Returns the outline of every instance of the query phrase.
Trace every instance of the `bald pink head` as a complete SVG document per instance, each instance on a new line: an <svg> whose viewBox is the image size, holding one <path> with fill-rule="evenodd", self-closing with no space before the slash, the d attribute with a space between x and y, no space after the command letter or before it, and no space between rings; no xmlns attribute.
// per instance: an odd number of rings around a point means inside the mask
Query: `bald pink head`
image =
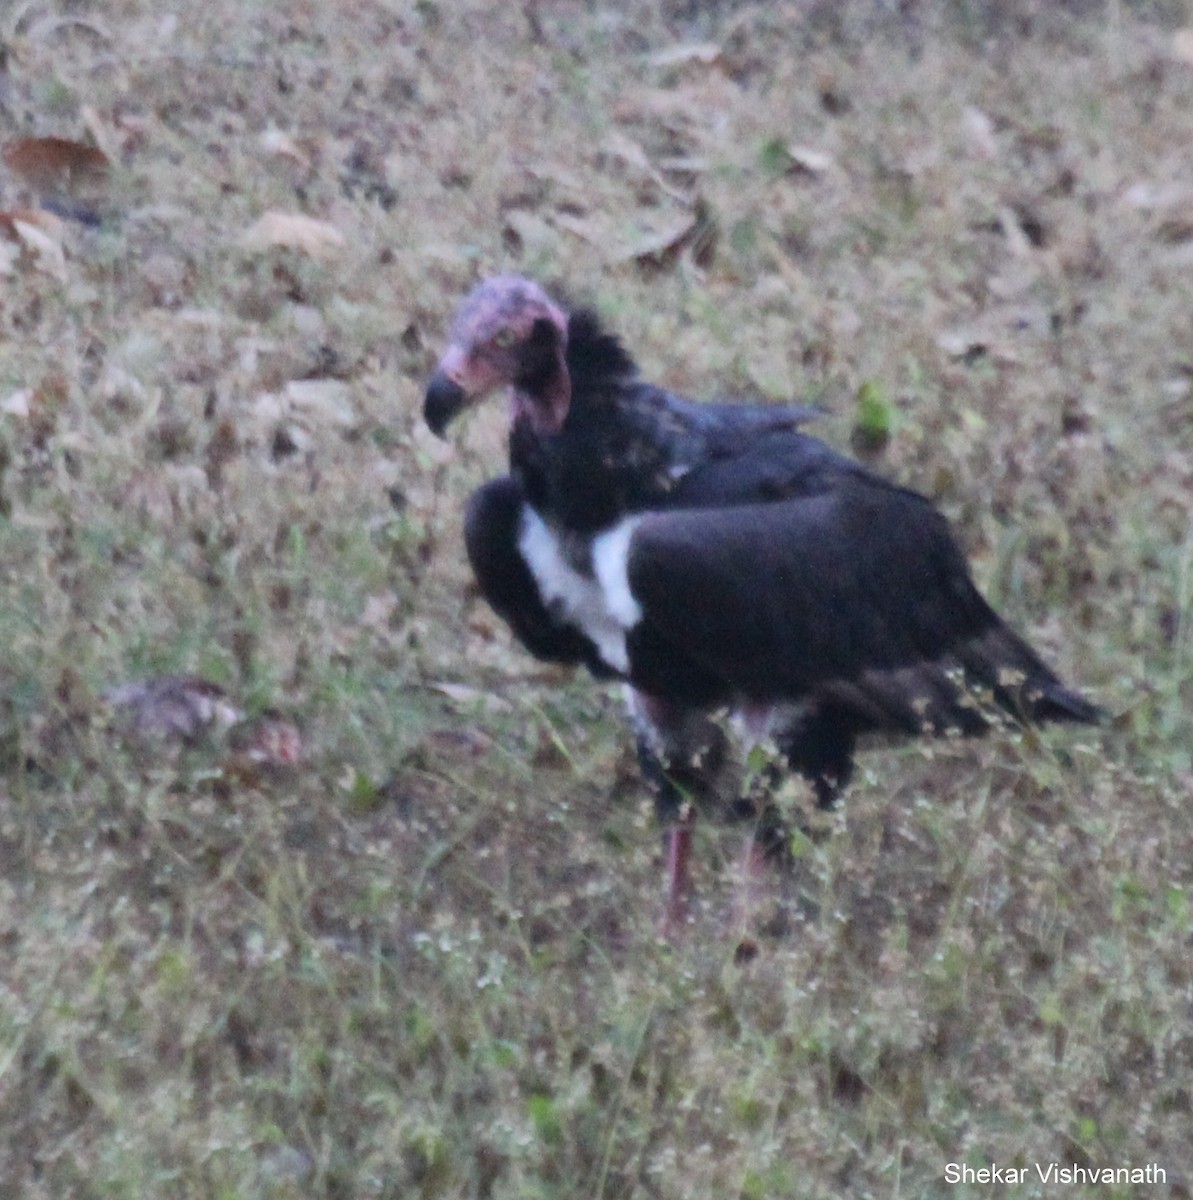
<svg viewBox="0 0 1193 1200"><path fill-rule="evenodd" d="M434 432L442 435L453 416L499 387L511 388L513 420L528 419L538 433L557 433L566 418L571 391L566 365L567 317L538 284L519 276L497 276L480 282L461 302L451 322L448 346L427 389L423 415Z"/></svg>

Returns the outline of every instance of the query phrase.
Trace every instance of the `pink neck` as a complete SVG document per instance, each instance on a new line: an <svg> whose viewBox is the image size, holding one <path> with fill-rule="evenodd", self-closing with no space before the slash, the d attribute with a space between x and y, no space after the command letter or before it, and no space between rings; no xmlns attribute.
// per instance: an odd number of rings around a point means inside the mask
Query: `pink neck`
<svg viewBox="0 0 1193 1200"><path fill-rule="evenodd" d="M510 415L511 425L521 419L527 419L535 433L542 436L550 436L560 432L566 419L570 405L570 381L565 371L561 372L542 393L534 393L515 387L510 391Z"/></svg>

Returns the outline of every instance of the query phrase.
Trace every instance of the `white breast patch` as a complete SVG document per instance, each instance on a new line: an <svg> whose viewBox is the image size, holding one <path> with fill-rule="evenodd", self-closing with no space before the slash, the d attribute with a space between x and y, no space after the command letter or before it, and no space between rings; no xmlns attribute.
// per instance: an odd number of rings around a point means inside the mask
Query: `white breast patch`
<svg viewBox="0 0 1193 1200"><path fill-rule="evenodd" d="M627 518L595 538L592 545L593 578L575 569L565 556L557 534L532 508L524 510L518 546L534 577L547 608L579 629L594 643L605 662L619 673L629 671L625 635L641 618L641 609L630 591L627 568L630 539L639 518Z"/></svg>

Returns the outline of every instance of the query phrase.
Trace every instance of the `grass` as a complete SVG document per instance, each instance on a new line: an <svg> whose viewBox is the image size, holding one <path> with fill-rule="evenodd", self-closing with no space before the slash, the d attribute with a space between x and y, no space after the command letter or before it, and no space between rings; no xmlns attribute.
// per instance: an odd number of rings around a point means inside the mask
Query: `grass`
<svg viewBox="0 0 1193 1200"><path fill-rule="evenodd" d="M170 14L140 0L80 7L45 0L0 18L7 54L6 135L100 133L116 163L98 227L65 221L65 279L26 247L0 278L0 1110L0 1193L33 1197L978 1197L997 1188L945 1182L945 1164L1161 1166L1164 1186L1105 1186L1105 1196L1190 1194L1193 703L1193 416L1188 331L1193 73L1172 33L1193 15L1175 4L782 5L197 4ZM737 964L731 913L739 830L699 829L699 906L691 932L670 945L658 939L660 847L613 693L533 664L469 591L459 529L466 493L503 461L501 405L472 417L449 450L420 428L421 391L453 302L480 272L527 271L603 308L654 378L689 393L814 398L834 445L877 420L876 467L932 495L952 520L988 596L1062 671L1115 713L1108 729L874 750L823 836L804 838L755 960ZM302 729L301 763L248 767L217 737L178 750L116 738L102 694L126 680L175 672L211 678L251 715L278 708ZM246 234L271 210L316 217L342 240L265 246ZM684 228L700 196L716 242L634 257L661 229ZM717 61L658 53L698 41L720 46ZM30 199L6 178L4 207Z"/></svg>

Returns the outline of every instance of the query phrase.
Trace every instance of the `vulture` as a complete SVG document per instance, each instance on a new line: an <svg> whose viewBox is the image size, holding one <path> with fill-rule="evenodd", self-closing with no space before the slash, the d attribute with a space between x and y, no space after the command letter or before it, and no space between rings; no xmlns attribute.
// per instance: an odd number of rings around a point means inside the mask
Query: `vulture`
<svg viewBox="0 0 1193 1200"><path fill-rule="evenodd" d="M499 388L509 392L509 472L482 485L469 500L463 528L467 554L480 591L526 649L539 660L584 665L597 678L623 681L640 764L667 830L669 911L680 911L687 888L693 806L707 800L726 748L720 714L730 713L751 741L771 743L787 766L809 782L820 807L829 808L850 780L858 740L869 735L979 735L995 721L1095 723L1101 710L1064 685L1030 646L1004 623L980 594L943 516L923 496L884 479L802 431L811 411L784 405L692 402L642 379L631 356L591 310L566 311L532 280L501 275L481 282L461 301L450 327L448 346L425 392L424 419L439 437L458 413Z"/></svg>

